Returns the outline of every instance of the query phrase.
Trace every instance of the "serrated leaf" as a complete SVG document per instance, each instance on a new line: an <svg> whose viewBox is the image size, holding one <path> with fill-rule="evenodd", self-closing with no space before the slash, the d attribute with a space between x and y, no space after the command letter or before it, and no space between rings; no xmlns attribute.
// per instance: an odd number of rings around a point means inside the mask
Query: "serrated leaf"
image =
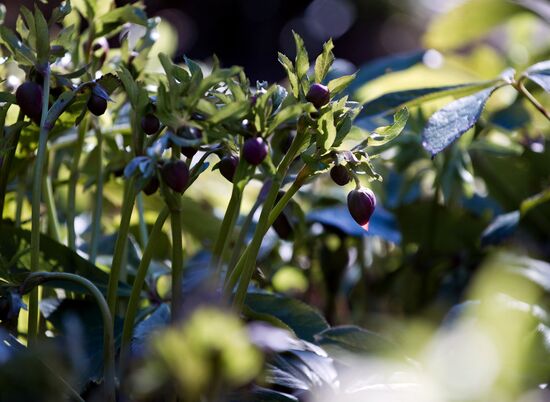
<svg viewBox="0 0 550 402"><path fill-rule="evenodd" d="M334 122L334 116L331 110L328 112L323 114L318 120L318 130L320 134L318 137L317 144L320 149L325 150L329 149L332 145L336 139L337 131Z"/></svg>
<svg viewBox="0 0 550 402"><path fill-rule="evenodd" d="M346 89L356 77L356 73L351 75L347 75L331 80L327 85L331 95L332 96L336 95Z"/></svg>
<svg viewBox="0 0 550 402"><path fill-rule="evenodd" d="M0 37L5 44L9 47L12 53L17 60L20 60L19 55L23 57L24 61L33 66L36 62L36 58L34 54L31 49L27 46L8 28L4 26L0 26Z"/></svg>
<svg viewBox="0 0 550 402"><path fill-rule="evenodd" d="M287 56L280 52L278 54L278 60L285 70L287 74L287 78L288 78L292 93L295 98L299 98L299 83L298 78L295 72L293 63Z"/></svg>
<svg viewBox="0 0 550 402"><path fill-rule="evenodd" d="M430 152L433 156L440 152L457 139L464 133L474 126L481 114L488 99L499 86L494 86L469 96L461 98L452 102L432 115L428 121L422 135L422 144L425 149Z"/></svg>
<svg viewBox="0 0 550 402"><path fill-rule="evenodd" d="M38 62L42 64L48 62L50 46L49 37L49 31L48 24L44 16L40 10L36 7L34 18L35 23L36 41L36 47Z"/></svg>
<svg viewBox="0 0 550 402"><path fill-rule="evenodd" d="M394 121L392 125L379 128L375 130L368 139L367 144L369 146L379 146L383 145L396 138L402 132L406 125L409 117L409 113L407 108L403 108L396 113L394 117Z"/></svg>
<svg viewBox="0 0 550 402"><path fill-rule="evenodd" d="M295 69L299 82L306 76L309 69L309 59L308 55L303 39L297 33L293 31L293 34L296 46L296 50Z"/></svg>
<svg viewBox="0 0 550 402"><path fill-rule="evenodd" d="M323 47L323 52L317 57L314 69L315 71L315 82L320 83L324 80L327 74L335 59L332 50L334 46L331 38L330 40L325 43Z"/></svg>
<svg viewBox="0 0 550 402"><path fill-rule="evenodd" d="M249 103L246 99L245 101L235 102L231 103L224 107L220 109L213 115L208 120L213 124L218 124L221 122L230 118L242 118L247 109L248 109Z"/></svg>
<svg viewBox="0 0 550 402"><path fill-rule="evenodd" d="M268 134L276 130L281 124L294 119L298 118L304 110L305 106L301 104L294 104L283 109L274 116L269 125L267 132Z"/></svg>
<svg viewBox="0 0 550 402"><path fill-rule="evenodd" d="M550 92L550 59L536 64L530 67L525 71L523 75L527 77L538 85L547 92Z"/></svg>

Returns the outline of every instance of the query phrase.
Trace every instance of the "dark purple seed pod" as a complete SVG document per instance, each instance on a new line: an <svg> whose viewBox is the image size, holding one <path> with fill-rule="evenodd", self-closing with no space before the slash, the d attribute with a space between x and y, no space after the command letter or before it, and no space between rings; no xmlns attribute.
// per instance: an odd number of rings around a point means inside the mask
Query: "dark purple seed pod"
<svg viewBox="0 0 550 402"><path fill-rule="evenodd" d="M349 172L345 166L341 165L335 165L330 171L330 175L333 181L337 184L341 186L343 186L349 183L351 179L351 176Z"/></svg>
<svg viewBox="0 0 550 402"><path fill-rule="evenodd" d="M275 231L279 237L284 240L288 240L292 238L293 232L293 228L283 211L274 221L272 226Z"/></svg>
<svg viewBox="0 0 550 402"><path fill-rule="evenodd" d="M254 137L246 140L243 146L243 156L246 161L252 165L256 166L263 162L268 152L268 146L266 142L260 137Z"/></svg>
<svg viewBox="0 0 550 402"><path fill-rule="evenodd" d="M92 93L92 94L87 103L88 108L91 113L97 116L100 116L104 114L107 108L107 100L97 95Z"/></svg>
<svg viewBox="0 0 550 402"><path fill-rule="evenodd" d="M234 155L230 155L223 157L220 161L218 166L221 174L225 178L230 182L232 182L239 162L239 158Z"/></svg>
<svg viewBox="0 0 550 402"><path fill-rule="evenodd" d="M154 194L158 189L160 184L159 180L157 176L153 176L147 183L144 187L143 190L144 193L149 196L150 195Z"/></svg>
<svg viewBox="0 0 550 402"><path fill-rule="evenodd" d="M320 84L316 84L312 84L306 96L306 100L314 105L318 109L330 102L330 92L327 86Z"/></svg>
<svg viewBox="0 0 550 402"><path fill-rule="evenodd" d="M160 122L158 118L154 115L150 113L147 113L146 115L142 117L141 122L141 126L145 134L150 135L157 133L160 127Z"/></svg>
<svg viewBox="0 0 550 402"><path fill-rule="evenodd" d="M161 171L162 178L165 184L174 191L178 193L183 193L185 189L189 179L189 170L187 165L181 160L176 160L167 162L162 166Z"/></svg>
<svg viewBox="0 0 550 402"><path fill-rule="evenodd" d="M189 127L186 129L189 139L195 140L202 139L202 131L199 129L195 127ZM198 149L198 147L189 147L185 146L187 147L181 147L181 151L187 158L191 158L197 153Z"/></svg>
<svg viewBox="0 0 550 402"><path fill-rule="evenodd" d="M20 85L17 89L15 95L17 104L23 113L29 117L34 121L38 123L41 117L43 91L41 86L34 82L29 81Z"/></svg>
<svg viewBox="0 0 550 402"><path fill-rule="evenodd" d="M353 190L349 193L347 198L348 210L355 221L360 225L368 229L368 224L371 217L374 212L376 205L376 198L374 193L369 188L362 188Z"/></svg>

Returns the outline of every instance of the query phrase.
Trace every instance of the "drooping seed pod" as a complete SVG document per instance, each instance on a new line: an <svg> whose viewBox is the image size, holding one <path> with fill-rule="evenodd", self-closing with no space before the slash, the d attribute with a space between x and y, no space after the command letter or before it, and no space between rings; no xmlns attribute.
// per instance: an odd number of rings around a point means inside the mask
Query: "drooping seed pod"
<svg viewBox="0 0 550 402"><path fill-rule="evenodd" d="M88 110L93 114L97 116L100 116L104 114L107 108L107 100L102 97L92 93L92 94L87 103Z"/></svg>
<svg viewBox="0 0 550 402"><path fill-rule="evenodd" d="M345 166L341 165L335 165L330 171L330 175L333 181L337 184L341 186L343 186L349 183L351 179L351 176L348 170Z"/></svg>
<svg viewBox="0 0 550 402"><path fill-rule="evenodd" d="M187 127L186 129L186 133L188 138L193 140L197 140L202 139L202 131L199 129L195 127ZM185 147L181 147L181 151L187 158L191 158L196 154L198 150L198 146L183 146Z"/></svg>
<svg viewBox="0 0 550 402"><path fill-rule="evenodd" d="M43 91L41 86L35 82L27 81L18 87L15 94L17 104L23 113L29 117L38 124L41 118L42 102Z"/></svg>
<svg viewBox="0 0 550 402"><path fill-rule="evenodd" d="M185 189L189 179L189 170L187 165L181 160L176 160L174 161L170 161L164 164L161 169L161 175L163 180L166 185L174 191L178 193L183 193Z"/></svg>
<svg viewBox="0 0 550 402"><path fill-rule="evenodd" d="M151 113L147 113L146 115L142 117L141 122L141 126L145 134L150 135L157 133L160 127L160 122L158 118L153 114Z"/></svg>
<svg viewBox="0 0 550 402"><path fill-rule="evenodd" d="M353 189L348 195L347 199L348 209L354 220L360 225L368 229L368 224L371 217L374 212L376 205L376 198L374 193L368 188Z"/></svg>
<svg viewBox="0 0 550 402"><path fill-rule="evenodd" d="M266 142L260 137L254 137L246 140L243 146L243 156L246 161L251 164L255 166L261 164L267 155L268 151L268 146Z"/></svg>
<svg viewBox="0 0 550 402"><path fill-rule="evenodd" d="M148 196L154 194L158 189L160 184L159 180L157 176L153 176L147 183L143 188L143 192Z"/></svg>
<svg viewBox="0 0 550 402"><path fill-rule="evenodd" d="M316 83L312 84L306 96L306 100L314 105L318 109L330 102L330 92L327 86L320 84Z"/></svg>
<svg viewBox="0 0 550 402"><path fill-rule="evenodd" d="M219 170L223 177L227 179L229 182L233 182L233 179L239 162L239 158L234 155L227 155L221 159L218 166Z"/></svg>

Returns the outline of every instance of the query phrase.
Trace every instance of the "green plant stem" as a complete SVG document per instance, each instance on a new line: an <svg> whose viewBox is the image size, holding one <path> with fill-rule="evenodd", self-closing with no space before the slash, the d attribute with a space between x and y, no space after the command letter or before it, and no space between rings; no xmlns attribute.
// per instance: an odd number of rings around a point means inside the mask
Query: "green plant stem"
<svg viewBox="0 0 550 402"><path fill-rule="evenodd" d="M142 248L148 244L148 240L147 225L145 220L144 211L143 193L139 192L137 195L136 200L138 214L139 220L138 225L139 223L139 230L141 245Z"/></svg>
<svg viewBox="0 0 550 402"><path fill-rule="evenodd" d="M61 242L61 236L60 227L58 219L57 210L53 193L52 182L50 176L44 176L43 188L44 192L43 193L44 201L47 205L48 223L48 229L50 236L58 242Z"/></svg>
<svg viewBox="0 0 550 402"><path fill-rule="evenodd" d="M113 323L112 317L107 304L102 294L99 290L92 282L85 278L75 274L60 272L32 272L25 280L21 287L26 292L31 285L34 292L38 285L46 282L59 280L71 282L79 285L85 288L94 298L100 310L104 327L104 370L105 396L107 401L115 401L116 393L115 382L115 349Z"/></svg>
<svg viewBox="0 0 550 402"><path fill-rule="evenodd" d="M546 119L550 120L550 114L544 107L526 88L521 80L513 86L515 87L515 88L529 100L529 101Z"/></svg>
<svg viewBox="0 0 550 402"><path fill-rule="evenodd" d="M218 274L221 270L225 253L232 238L231 234L232 234L239 214L242 200L242 190L236 182L233 186L232 194L223 220L213 249L212 260L212 265Z"/></svg>
<svg viewBox="0 0 550 402"><path fill-rule="evenodd" d="M149 265L152 258L155 245L155 241L149 241L146 246L143 252L132 287L131 293L125 315L122 334L121 353L121 367L124 367L124 358L126 351L129 346L133 332L135 320L141 299L141 293L146 277ZM161 235L163 226L171 212L165 206L160 213L150 233L150 239L153 240Z"/></svg>
<svg viewBox="0 0 550 402"><path fill-rule="evenodd" d="M230 276L241 254L242 250L246 237L249 228L252 223L254 215L262 203L258 199L252 207L247 216L240 229L240 232L234 247L232 255L228 264L227 272L226 277Z"/></svg>
<svg viewBox="0 0 550 402"><path fill-rule="evenodd" d="M89 119L87 115L79 126L77 139L72 162L68 188L67 217L68 247L76 251L76 237L75 228L76 206L76 190L80 174L79 167L85 136L88 129Z"/></svg>
<svg viewBox="0 0 550 402"><path fill-rule="evenodd" d="M271 187L265 199L257 226L251 242L247 247L234 269L225 289L226 294L230 294L234 286L233 282L238 278L239 282L233 302L233 305L239 312L243 306L249 284L255 268L255 263L263 238L269 227L269 221L270 213L275 203L280 187L290 165L301 148L305 139L305 133L299 130L287 153L279 165L273 179Z"/></svg>
<svg viewBox="0 0 550 402"><path fill-rule="evenodd" d="M174 323L179 316L183 297L182 291L183 273L183 250L182 227L181 197L178 196L178 199L180 208L171 210L172 251L172 307L171 311L172 315L172 320Z"/></svg>
<svg viewBox="0 0 550 402"><path fill-rule="evenodd" d="M33 174L32 202L30 254L31 252L31 272L38 272L40 263L40 205L42 190L42 180L44 165L46 159L47 143L49 131L45 124L48 111L48 107L50 87L50 66L47 64L44 74L44 81L40 127L39 141ZM38 327L39 313L38 306L39 298L38 289L33 289L29 296L28 311L28 341L29 345L33 345L38 335Z"/></svg>
<svg viewBox="0 0 550 402"><path fill-rule="evenodd" d="M266 226L262 236L263 237L269 228L274 222L286 206L291 199L301 187L309 175L309 171L307 167L304 167L289 189L285 192L284 196L275 204L269 214ZM241 263L238 263L233 269L229 270L226 277L225 288L226 295L230 294L234 288L242 273L242 271L245 265ZM245 259L249 257L250 249L247 247L241 257ZM244 237L243 232L240 235ZM249 215L250 221L252 217Z"/></svg>
<svg viewBox="0 0 550 402"><path fill-rule="evenodd" d="M8 150L3 160L0 164L0 223L3 218L4 206L8 183L10 170L11 170L11 165L15 156L16 151L19 141L21 130L17 130L15 133L13 138L7 146ZM24 119L24 115L20 110L18 117L18 121L22 121Z"/></svg>
<svg viewBox="0 0 550 402"><path fill-rule="evenodd" d="M96 177L96 186L95 203L92 221L92 227L90 247L90 262L94 265L96 260L98 251L98 245L101 232L101 221L103 205L103 137L100 128L96 127L97 148L98 150L97 154Z"/></svg>
<svg viewBox="0 0 550 402"><path fill-rule="evenodd" d="M23 205L25 197L26 185L26 176L25 171L19 174L17 185L16 201L15 224L16 228L21 226L22 213Z"/></svg>
<svg viewBox="0 0 550 402"><path fill-rule="evenodd" d="M135 179L132 178L126 182L121 214L119 230L117 236L108 284L107 302L111 313L114 317L116 313L118 284L124 267L123 268L124 257L129 231L131 217L134 205L135 195L134 183Z"/></svg>

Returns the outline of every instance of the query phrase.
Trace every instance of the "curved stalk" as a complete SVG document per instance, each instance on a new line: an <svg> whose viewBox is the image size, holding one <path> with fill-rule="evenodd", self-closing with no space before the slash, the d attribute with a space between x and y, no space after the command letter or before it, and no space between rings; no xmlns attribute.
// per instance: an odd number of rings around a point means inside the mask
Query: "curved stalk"
<svg viewBox="0 0 550 402"><path fill-rule="evenodd" d="M544 108L544 107L527 89L524 85L522 81L517 82L514 86L521 94L523 94L532 105L547 119L550 120L550 112Z"/></svg>
<svg viewBox="0 0 550 402"><path fill-rule="evenodd" d="M82 154L82 150L86 133L88 129L89 117L85 116L79 127L71 168L71 171L69 179L68 194L67 221L68 245L72 250L76 250L75 215L76 217L76 189L78 182L80 173L79 170L80 159Z"/></svg>
<svg viewBox="0 0 550 402"><path fill-rule="evenodd" d="M148 238L147 227L144 214L144 207L143 196L142 192L137 194L136 201L139 220L138 225L139 225L139 229L141 248L145 247L148 243Z"/></svg>
<svg viewBox="0 0 550 402"><path fill-rule="evenodd" d="M183 297L182 291L183 271L183 250L182 227L181 197L178 197L180 208L178 209L172 209L171 214L172 247L172 316L172 320L174 323L179 316Z"/></svg>
<svg viewBox="0 0 550 402"><path fill-rule="evenodd" d="M296 156L302 145L305 140L305 133L300 131L296 136L289 150L281 162L278 167L270 189L263 205L259 220L252 240L239 260L233 271L225 288L226 294L230 294L238 278L239 282L233 302L233 306L238 310L242 308L249 284L255 268L255 263L263 238L269 227L269 220L271 211L275 203L280 187L290 165Z"/></svg>
<svg viewBox="0 0 550 402"><path fill-rule="evenodd" d="M98 244L101 231L101 220L103 201L103 137L100 128L96 127L97 148L98 150L96 170L96 193L94 210L92 220L92 229L90 247L90 262L94 265L96 260L98 251Z"/></svg>
<svg viewBox="0 0 550 402"><path fill-rule="evenodd" d="M115 401L116 392L115 383L115 350L113 322L108 306L102 294L99 290L92 282L85 278L75 274L60 272L32 272L25 280L21 287L22 292L27 292L31 286L34 292L38 286L43 283L56 280L68 281L79 285L85 288L94 298L99 307L103 322L104 328L104 378L106 393L106 401Z"/></svg>
<svg viewBox="0 0 550 402"><path fill-rule="evenodd" d="M126 184L123 199L122 210L119 229L115 244L115 248L109 276L107 299L110 311L114 318L116 312L117 298L118 282L124 267L126 245L128 237L131 217L134 205L135 195L134 183L135 179L131 178Z"/></svg>
<svg viewBox="0 0 550 402"><path fill-rule="evenodd" d="M61 242L61 233L58 219L57 210L55 203L51 178L48 176L44 176L44 180L43 185L44 190L43 195L45 204L47 205L48 225L48 230L52 238L56 240L57 242Z"/></svg>
<svg viewBox="0 0 550 402"><path fill-rule="evenodd" d="M31 229L31 239L30 244L31 252L31 272L39 271L40 259L40 205L42 190L42 179L46 154L49 129L45 124L48 111L48 107L50 87L50 66L47 64L44 74L44 84L42 102L42 109L40 125L39 141L33 174ZM38 335L38 325L39 315L38 304L39 300L38 293L38 289L34 289L29 295L28 316L28 339L30 346L34 343Z"/></svg>
<svg viewBox="0 0 550 402"><path fill-rule="evenodd" d="M137 271L125 315L122 335L121 350L121 367L124 367L124 357L131 340L135 320L141 299L141 293L148 269L153 253L155 245L154 241L149 241L144 250ZM170 213L166 206L160 213L150 233L150 239L154 239L162 233L162 228Z"/></svg>

